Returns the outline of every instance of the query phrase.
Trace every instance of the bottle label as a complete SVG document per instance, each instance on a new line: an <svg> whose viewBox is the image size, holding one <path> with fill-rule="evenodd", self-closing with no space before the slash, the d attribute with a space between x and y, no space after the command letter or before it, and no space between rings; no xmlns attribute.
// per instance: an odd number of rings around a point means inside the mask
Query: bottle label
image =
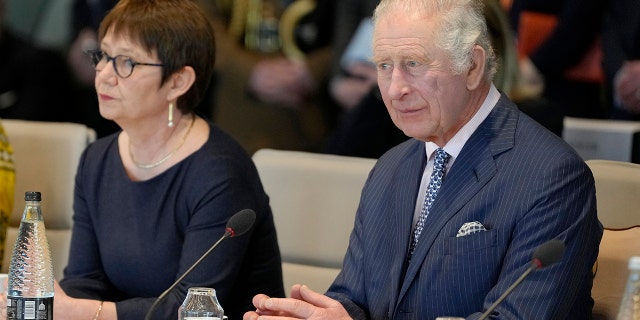
<svg viewBox="0 0 640 320"><path fill-rule="evenodd" d="M7 297L7 320L53 320L53 297L39 298L8 297Z"/></svg>

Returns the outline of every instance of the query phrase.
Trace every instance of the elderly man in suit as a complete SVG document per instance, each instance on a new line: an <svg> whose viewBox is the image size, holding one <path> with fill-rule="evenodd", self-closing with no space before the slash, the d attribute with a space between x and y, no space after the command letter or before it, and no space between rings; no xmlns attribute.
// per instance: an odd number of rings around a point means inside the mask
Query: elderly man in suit
<svg viewBox="0 0 640 320"><path fill-rule="evenodd" d="M492 319L590 319L593 302L590 293L592 285L592 267L597 257L602 228L597 218L594 179L584 161L562 140L519 111L491 82L495 69L495 59L482 13L481 0L383 0L374 13L373 58L378 70L378 82L384 102L393 121L411 139L393 148L379 159L364 187L353 230L341 273L324 295L299 285L292 287L291 298L281 299L258 295L253 300L256 310L245 314L244 319L274 319L278 317L317 319L433 319L439 316L453 316L477 319L529 268L535 249L550 239L561 240L567 247L559 263L532 273L487 316Z"/></svg>

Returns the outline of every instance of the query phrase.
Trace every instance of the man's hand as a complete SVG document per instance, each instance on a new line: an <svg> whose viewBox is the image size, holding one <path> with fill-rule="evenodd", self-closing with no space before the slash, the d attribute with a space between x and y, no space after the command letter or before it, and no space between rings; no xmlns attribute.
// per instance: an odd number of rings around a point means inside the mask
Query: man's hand
<svg viewBox="0 0 640 320"><path fill-rule="evenodd" d="M614 80L614 94L625 109L630 112L635 113L640 113L640 60L626 61L618 72Z"/></svg>
<svg viewBox="0 0 640 320"><path fill-rule="evenodd" d="M355 108L358 104L377 84L377 71L375 67L369 63L357 62L351 65L348 69L349 76L337 76L333 78L330 84L330 92L332 96L344 109L349 110Z"/></svg>
<svg viewBox="0 0 640 320"><path fill-rule="evenodd" d="M545 83L542 74L528 57L524 57L519 60L519 69L520 75L511 95L514 95L516 100L535 99L539 98L544 90Z"/></svg>
<svg viewBox="0 0 640 320"><path fill-rule="evenodd" d="M315 89L316 84L305 62L297 60L292 60L285 58L276 58L274 59L267 59L260 62L253 68L248 84L249 90L255 97L263 102L271 104L279 104L284 107L295 108L300 107Z"/></svg>
<svg viewBox="0 0 640 320"><path fill-rule="evenodd" d="M95 67L86 52L90 50L99 48L97 37L97 31L89 29L83 29L75 40L71 44L68 53L67 61L71 69L77 78L83 85L92 86L94 85L95 75Z"/></svg>
<svg viewBox="0 0 640 320"><path fill-rule="evenodd" d="M253 304L258 309L245 313L243 320L249 320L290 319L330 320L351 319L347 312L339 302L324 295L316 292L306 286L300 285L293 285L291 292L291 298L271 298L262 294L256 295L253 300Z"/></svg>

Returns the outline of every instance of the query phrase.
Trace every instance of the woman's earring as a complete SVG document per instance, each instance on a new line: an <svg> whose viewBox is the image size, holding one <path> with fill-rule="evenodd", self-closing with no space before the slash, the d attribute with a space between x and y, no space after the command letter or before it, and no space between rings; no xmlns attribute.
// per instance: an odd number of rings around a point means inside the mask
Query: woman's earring
<svg viewBox="0 0 640 320"><path fill-rule="evenodd" d="M174 123L173 122L173 103L169 103L169 107L168 122L168 127L173 127Z"/></svg>

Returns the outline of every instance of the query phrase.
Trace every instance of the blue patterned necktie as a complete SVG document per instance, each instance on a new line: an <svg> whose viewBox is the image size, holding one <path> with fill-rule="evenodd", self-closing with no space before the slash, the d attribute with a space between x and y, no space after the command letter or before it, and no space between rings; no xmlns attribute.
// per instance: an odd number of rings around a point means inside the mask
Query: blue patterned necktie
<svg viewBox="0 0 640 320"><path fill-rule="evenodd" d="M435 152L434 166L427 189L425 198L420 215L414 229L407 259L410 259L414 251L424 226L425 221L428 214L442 184L443 178L445 174L446 165L450 157L451 156L441 148L437 148Z"/></svg>

